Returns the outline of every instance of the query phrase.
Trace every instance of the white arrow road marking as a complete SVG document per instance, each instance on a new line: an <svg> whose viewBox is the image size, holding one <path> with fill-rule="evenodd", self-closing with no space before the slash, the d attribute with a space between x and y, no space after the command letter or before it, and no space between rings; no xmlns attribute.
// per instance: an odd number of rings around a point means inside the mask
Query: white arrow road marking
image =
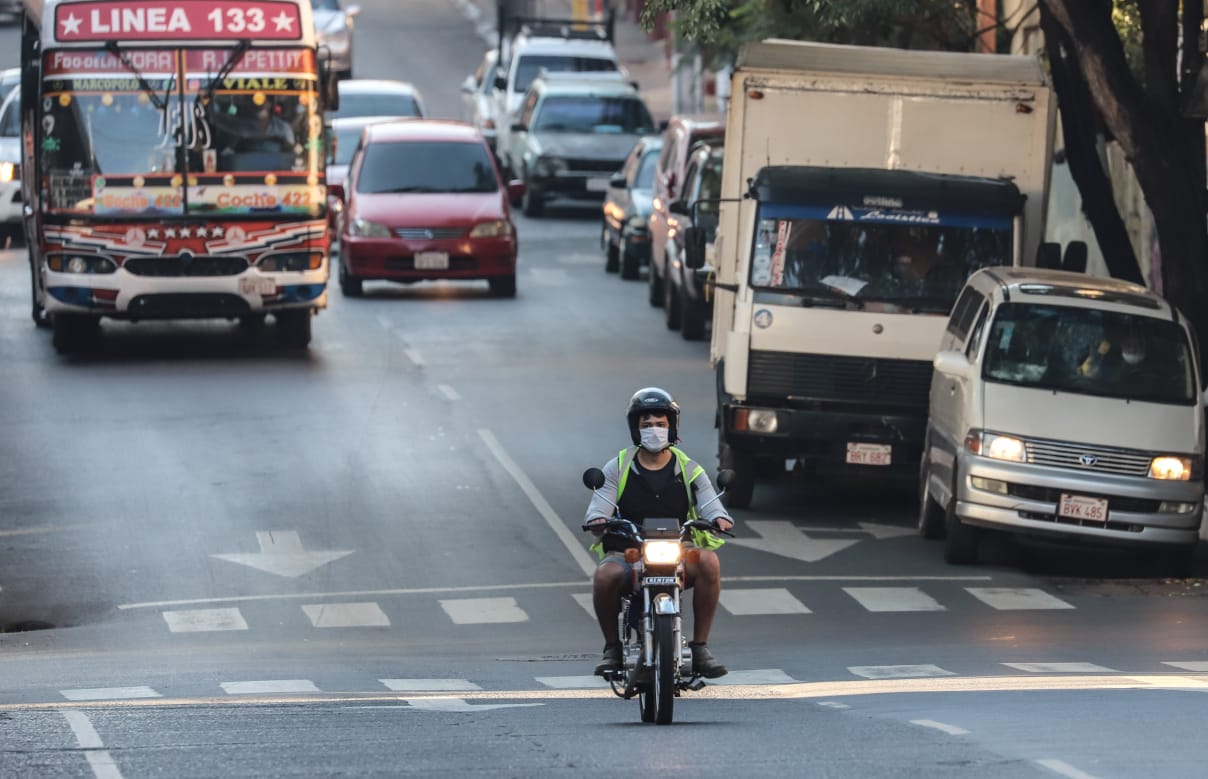
<svg viewBox="0 0 1208 779"><path fill-rule="evenodd" d="M608 688L610 684L601 677L584 675L577 676L536 677L535 681L541 684L554 689L583 689Z"/></svg>
<svg viewBox="0 0 1208 779"><path fill-rule="evenodd" d="M931 664L921 664L917 665L860 666L847 667L849 671L855 675L870 679L894 679L927 678L942 676L954 676L954 673Z"/></svg>
<svg viewBox="0 0 1208 779"><path fill-rule="evenodd" d="M135 686L131 687L95 688L61 690L60 693L69 700L80 701L120 699L133 699L156 698L162 697L158 692L148 686Z"/></svg>
<svg viewBox="0 0 1208 779"><path fill-rule="evenodd" d="M953 725L926 719L918 719L916 720L910 720L911 724L936 729L951 735L965 735L971 732L967 730Z"/></svg>
<svg viewBox="0 0 1208 779"><path fill-rule="evenodd" d="M1042 759L1035 761L1040 765L1070 779L1097 779L1094 775L1085 772L1061 760L1051 758L1049 759Z"/></svg>
<svg viewBox="0 0 1208 779"><path fill-rule="evenodd" d="M751 669L753 670L731 671L721 678L708 680L708 686L776 685L799 683L799 680L795 679L779 669Z"/></svg>
<svg viewBox="0 0 1208 779"><path fill-rule="evenodd" d="M738 538L730 539L729 543L807 562L816 562L858 543L859 539L812 539L790 521L762 521L754 520L743 523L760 537L758 539Z"/></svg>
<svg viewBox="0 0 1208 779"><path fill-rule="evenodd" d="M448 400L453 401L461 400L461 396L457 391L457 390L450 385L444 384L440 384L436 387L442 395Z"/></svg>
<svg viewBox="0 0 1208 779"><path fill-rule="evenodd" d="M544 703L494 704L472 704L463 699L454 698L444 699L420 698L422 699L405 699L409 706L413 708L430 711L453 712L474 712L495 709L542 706Z"/></svg>
<svg viewBox="0 0 1208 779"><path fill-rule="evenodd" d="M1208 673L1208 661L1163 661L1162 664L1181 669L1201 673Z"/></svg>
<svg viewBox="0 0 1208 779"><path fill-rule="evenodd" d="M218 609L204 609L169 611L162 612L163 617L167 623L171 632L195 632L247 630L248 626L238 608L220 608Z"/></svg>
<svg viewBox="0 0 1208 779"><path fill-rule="evenodd" d="M821 707L823 707L841 710L851 708L848 704L832 701L819 701L815 703Z"/></svg>
<svg viewBox="0 0 1208 779"><path fill-rule="evenodd" d="M260 553L213 554L212 557L247 566L269 573L286 577L295 578L308 573L328 563L353 553L353 550L330 551L307 551L302 547L298 531L257 531L256 536L260 549Z"/></svg>

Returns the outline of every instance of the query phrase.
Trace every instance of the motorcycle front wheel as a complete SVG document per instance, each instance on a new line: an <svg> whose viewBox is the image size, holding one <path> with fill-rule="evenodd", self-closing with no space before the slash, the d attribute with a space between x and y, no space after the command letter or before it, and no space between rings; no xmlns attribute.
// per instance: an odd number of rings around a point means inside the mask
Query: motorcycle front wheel
<svg viewBox="0 0 1208 779"><path fill-rule="evenodd" d="M671 724L673 717L673 711L676 688L676 663L679 652L675 640L674 616L670 615L659 615L655 618L654 633L654 667L652 684L654 704L656 710L654 719L657 724Z"/></svg>

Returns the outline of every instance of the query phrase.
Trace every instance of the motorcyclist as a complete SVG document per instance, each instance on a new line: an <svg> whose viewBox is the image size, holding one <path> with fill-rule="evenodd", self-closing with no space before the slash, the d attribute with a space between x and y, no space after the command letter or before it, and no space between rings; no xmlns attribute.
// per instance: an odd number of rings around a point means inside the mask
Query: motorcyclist
<svg viewBox="0 0 1208 779"><path fill-rule="evenodd" d="M592 497L585 515L584 526L603 525L615 512L610 500L617 504L620 515L641 527L644 520L653 517L697 518L713 522L721 531L730 531L734 522L718 500L713 486L703 468L677 448L680 408L670 394L659 388L651 387L638 390L628 403L627 422L634 446L622 450L604 465L605 483ZM633 567L625 561L624 550L637 544L618 534L594 530L601 539L593 547L601 557L593 578L593 604L605 641L602 661L594 669L597 675L622 668L623 663L618 621L621 597L633 589ZM694 673L707 678L718 678L728 671L709 651L707 642L721 590L720 565L714 549L724 542L708 532L693 530L691 544L700 549L699 561L685 561L685 586L693 588L693 639L690 643ZM696 506L703 507L698 518Z"/></svg>

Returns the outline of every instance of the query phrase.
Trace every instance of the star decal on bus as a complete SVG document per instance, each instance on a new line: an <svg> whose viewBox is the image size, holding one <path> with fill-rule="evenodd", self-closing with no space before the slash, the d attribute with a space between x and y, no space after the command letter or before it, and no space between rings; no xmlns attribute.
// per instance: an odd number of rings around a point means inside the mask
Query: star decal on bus
<svg viewBox="0 0 1208 779"><path fill-rule="evenodd" d="M80 26L83 20L82 18L77 18L74 13L70 13L67 17L62 20L62 24L64 28L63 33L64 36L80 33Z"/></svg>
<svg viewBox="0 0 1208 779"><path fill-rule="evenodd" d="M280 15L274 18L273 20L276 25L276 32L287 31L292 31L292 27L294 20L283 11L282 11Z"/></svg>

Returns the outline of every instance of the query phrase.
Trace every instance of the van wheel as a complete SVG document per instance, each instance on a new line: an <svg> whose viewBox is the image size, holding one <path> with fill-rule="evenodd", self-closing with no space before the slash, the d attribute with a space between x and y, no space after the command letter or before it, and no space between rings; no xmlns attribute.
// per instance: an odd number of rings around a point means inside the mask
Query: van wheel
<svg viewBox="0 0 1208 779"><path fill-rule="evenodd" d="M611 239L605 230L602 235L602 243L605 255L605 271L609 273L617 273L620 267L619 251L617 246Z"/></svg>
<svg viewBox="0 0 1208 779"><path fill-rule="evenodd" d="M681 334L684 340L694 341L703 339L708 315L710 312L706 303L698 298L693 298L686 294L681 287L680 301L681 321Z"/></svg>
<svg viewBox="0 0 1208 779"><path fill-rule="evenodd" d="M659 276L653 257L648 267L648 300L650 305L657 308L663 305L664 301L663 281Z"/></svg>
<svg viewBox="0 0 1208 779"><path fill-rule="evenodd" d="M542 194L536 189L535 185L529 184L526 187L522 200L522 209L524 216L531 218L541 217L544 213L544 203Z"/></svg>
<svg viewBox="0 0 1208 779"><path fill-rule="evenodd" d="M736 508L745 508L749 506L753 498L755 482L755 460L753 456L736 450L724 442L719 442L719 468L733 470L735 474L724 494L723 502L727 507Z"/></svg>
<svg viewBox="0 0 1208 779"><path fill-rule="evenodd" d="M956 501L955 489L949 500L945 512L944 524L946 532L944 558L949 564L964 565L976 563L978 558L981 532L979 528L964 524L960 520L955 511Z"/></svg>
<svg viewBox="0 0 1208 779"><path fill-rule="evenodd" d="M363 294L363 280L350 274L347 269L343 261L339 261L338 270L338 281L342 295L346 297L361 297Z"/></svg>
<svg viewBox="0 0 1208 779"><path fill-rule="evenodd" d="M1175 578L1188 578L1194 575L1195 570L1197 543L1188 545L1182 545L1163 552L1161 556L1161 569L1169 576Z"/></svg>
<svg viewBox="0 0 1208 779"><path fill-rule="evenodd" d="M627 280L635 280L639 278L640 274L640 259L630 251L626 241L622 238L618 252L620 265L620 278Z"/></svg>
<svg viewBox="0 0 1208 779"><path fill-rule="evenodd" d="M944 508L937 503L931 495L930 480L930 465L925 456L920 471L920 486L919 511L917 523L919 534L925 539L936 539L943 538L945 534L946 512Z"/></svg>

